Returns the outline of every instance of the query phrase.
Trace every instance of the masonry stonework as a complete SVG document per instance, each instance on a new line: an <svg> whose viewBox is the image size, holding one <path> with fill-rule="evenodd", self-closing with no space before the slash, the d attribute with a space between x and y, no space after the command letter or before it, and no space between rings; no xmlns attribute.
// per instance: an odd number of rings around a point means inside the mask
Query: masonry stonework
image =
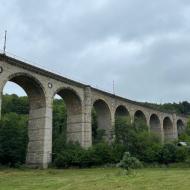
<svg viewBox="0 0 190 190"><path fill-rule="evenodd" d="M67 108L67 137L68 141L79 142L83 148L89 148L92 144L92 136L91 117L92 107L96 110L98 122L98 127L104 129L106 132L106 138L108 141L112 141L114 137L114 127L116 115L125 115L130 117L132 122L134 122L136 117L142 117L149 127L149 131L154 132L160 136L163 142L169 140L178 139L178 130L183 128L187 122L187 118L173 113L167 113L147 107L140 103L133 101L96 89L84 84L71 80L50 72L13 58L0 54L0 110L1 108L3 89L7 82L11 81L17 84L23 88L28 96L30 104L28 132L29 140L27 153L26 164L33 167L38 167L47 168L52 158L52 107L53 99L56 94L60 95L63 99Z"/></svg>

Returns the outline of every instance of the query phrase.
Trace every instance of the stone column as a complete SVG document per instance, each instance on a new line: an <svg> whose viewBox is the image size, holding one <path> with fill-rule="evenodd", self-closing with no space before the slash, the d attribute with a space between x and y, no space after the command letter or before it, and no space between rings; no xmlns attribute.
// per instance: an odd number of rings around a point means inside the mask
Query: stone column
<svg viewBox="0 0 190 190"><path fill-rule="evenodd" d="M84 119L84 132L83 147L86 148L90 147L92 144L92 130L91 121L92 123L91 118L92 105L91 94L91 90L90 86L86 86L84 92L84 113L83 111Z"/></svg>
<svg viewBox="0 0 190 190"><path fill-rule="evenodd" d="M83 146L84 132L84 127L83 118L82 111L81 113L77 113L76 115L69 112L69 108L68 110L67 119L67 142L78 143L82 146Z"/></svg>
<svg viewBox="0 0 190 190"><path fill-rule="evenodd" d="M177 126L177 118L175 113L172 115L173 119L173 139L176 140L178 139L178 135Z"/></svg>
<svg viewBox="0 0 190 190"><path fill-rule="evenodd" d="M135 116L135 111L132 107L130 110L129 108L129 112L131 120L131 124L134 123L135 119L134 114Z"/></svg>
<svg viewBox="0 0 190 190"><path fill-rule="evenodd" d="M160 125L161 129L159 130L161 130L161 134L160 135L162 144L164 144L165 138L163 126L163 118L161 116L160 121Z"/></svg>
<svg viewBox="0 0 190 190"><path fill-rule="evenodd" d="M114 142L115 138L116 138L115 133L115 114L112 109L111 116L111 124L108 138L108 142L110 143Z"/></svg>
<svg viewBox="0 0 190 190"><path fill-rule="evenodd" d="M151 115L149 113L145 113L146 123L146 124L148 128L148 132L150 133L151 132L150 119Z"/></svg>
<svg viewBox="0 0 190 190"><path fill-rule="evenodd" d="M52 157L52 108L51 101L49 100L47 105L43 107L36 107L37 103L36 100L32 100L31 101L31 105L29 115L28 133L29 139L27 155L26 160L26 164L31 167L34 167L47 168L49 163L51 163ZM36 106L31 106L34 105Z"/></svg>
<svg viewBox="0 0 190 190"><path fill-rule="evenodd" d="M110 109L111 113L111 124L108 136L108 142L110 143L114 142L115 138L115 124L116 120L115 116L116 106L116 100L114 95L111 102L111 111Z"/></svg>

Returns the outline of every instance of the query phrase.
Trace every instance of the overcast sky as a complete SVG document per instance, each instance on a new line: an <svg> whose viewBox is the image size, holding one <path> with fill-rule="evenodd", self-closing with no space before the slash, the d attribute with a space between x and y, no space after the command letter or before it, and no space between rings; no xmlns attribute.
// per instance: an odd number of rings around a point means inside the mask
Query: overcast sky
<svg viewBox="0 0 190 190"><path fill-rule="evenodd" d="M115 88L116 94L133 100L142 101L156 102L160 103L186 100L190 101L190 0L159 0L155 1L151 0L37 0L0 0L0 47L2 50L4 30L8 30L7 51L27 59L32 63L36 63L70 78L108 91L112 91L112 81L115 80ZM13 88L12 84L6 86L5 92L12 93L23 93L17 88Z"/></svg>

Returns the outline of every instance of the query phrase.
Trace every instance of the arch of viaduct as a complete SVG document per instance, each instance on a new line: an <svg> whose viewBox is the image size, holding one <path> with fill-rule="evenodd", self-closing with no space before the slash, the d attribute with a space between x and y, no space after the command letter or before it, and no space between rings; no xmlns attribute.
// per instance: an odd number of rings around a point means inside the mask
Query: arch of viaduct
<svg viewBox="0 0 190 190"><path fill-rule="evenodd" d="M136 102L105 92L66 78L31 65L0 53L0 108L4 86L5 86L8 81L12 81L22 87L25 91L29 98L30 106L28 128L28 133L29 139L26 163L31 166L36 166L46 168L51 161L52 151L52 104L54 96L57 94L63 98L67 108L67 137L69 141L78 142L84 147L86 148L92 145L91 111L92 111L93 106L97 114L98 127L106 131L107 140L112 140L113 136L114 126L116 116L124 115L129 116L132 122L137 118L143 119L149 127L149 130L154 132L161 136L162 140L173 140L178 138L178 134L182 131L187 121L186 117L177 115L174 113L168 113L155 110L145 106L140 103Z"/></svg>

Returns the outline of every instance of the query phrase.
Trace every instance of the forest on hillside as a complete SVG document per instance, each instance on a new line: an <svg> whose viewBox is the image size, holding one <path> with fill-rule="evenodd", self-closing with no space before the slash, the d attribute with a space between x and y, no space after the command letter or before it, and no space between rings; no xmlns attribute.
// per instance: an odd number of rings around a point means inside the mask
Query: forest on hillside
<svg viewBox="0 0 190 190"><path fill-rule="evenodd" d="M164 111L174 113L185 115L190 115L190 103L187 101L182 101L184 102L174 103L176 102L172 103L167 103L161 104L151 103L145 102L147 103L141 103L144 105L152 108L157 109L161 111Z"/></svg>

